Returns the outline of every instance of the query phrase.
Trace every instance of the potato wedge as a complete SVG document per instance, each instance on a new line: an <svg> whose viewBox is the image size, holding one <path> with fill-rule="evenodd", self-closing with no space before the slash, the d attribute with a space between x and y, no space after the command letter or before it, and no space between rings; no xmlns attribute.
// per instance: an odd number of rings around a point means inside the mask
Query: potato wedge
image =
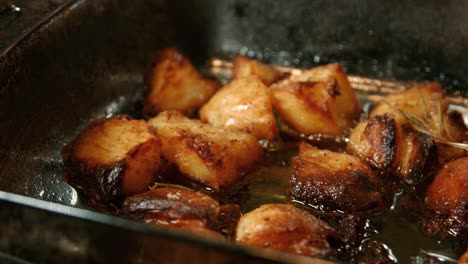
<svg viewBox="0 0 468 264"><path fill-rule="evenodd" d="M233 66L233 79L242 78L252 76L257 76L264 84L268 86L277 81L285 77L285 74L278 71L272 67L268 65L264 64L259 61L242 56L238 56L234 59Z"/></svg>
<svg viewBox="0 0 468 264"><path fill-rule="evenodd" d="M145 191L148 187L164 169L166 164L162 157L162 144L158 137L154 135L145 121L139 120L133 120L130 116L123 115L105 119L101 119L93 122L87 127L70 143L62 151L64 170L64 179L72 186L82 190L92 202L106 202Z"/></svg>
<svg viewBox="0 0 468 264"><path fill-rule="evenodd" d="M336 243L340 238L337 232L327 224L306 212L298 209L291 205L283 204L266 204L242 216L238 224L236 232L236 242L240 244L283 251L288 253L307 256L320 257L326 257L332 252Z"/></svg>
<svg viewBox="0 0 468 264"><path fill-rule="evenodd" d="M214 80L209 79L201 75L186 57L184 57L177 49L169 48L161 51L156 54L146 69L145 74L145 84L147 89L144 100L144 107L143 111L145 115L153 116L162 111L167 110L176 110L189 115L193 113L206 102L216 91L220 87L220 83Z"/></svg>
<svg viewBox="0 0 468 264"><path fill-rule="evenodd" d="M148 121L149 125L156 129L157 134L161 139L163 156L171 162L177 165L178 169L189 178L203 184L216 190L232 185L242 178L244 172L253 167L263 157L263 151L256 138L249 134L224 130L201 122L197 120L188 119L178 112L169 112L161 112L157 117L153 118Z"/></svg>
<svg viewBox="0 0 468 264"><path fill-rule="evenodd" d="M274 140L278 135L278 130L273 112L271 96L271 91L255 76L249 76L247 77L234 79L215 94L201 109L199 113L201 120L215 126L227 128L249 133L258 139Z"/></svg>
<svg viewBox="0 0 468 264"><path fill-rule="evenodd" d="M386 205L384 187L379 179L365 162L358 158L351 155L318 149L306 143L301 143L299 147L299 155L293 158L293 174L290 180L290 190L291 198L323 211L353 213L378 211L384 209Z"/></svg>
<svg viewBox="0 0 468 264"><path fill-rule="evenodd" d="M341 65L337 63L316 67L304 72L300 75L294 75L272 86L273 90L273 104L275 109L278 113L291 127L304 134L324 134L332 136L337 136L343 134L345 130L353 126L354 122L359 118L360 113L360 109L357 97L354 92Z"/></svg>

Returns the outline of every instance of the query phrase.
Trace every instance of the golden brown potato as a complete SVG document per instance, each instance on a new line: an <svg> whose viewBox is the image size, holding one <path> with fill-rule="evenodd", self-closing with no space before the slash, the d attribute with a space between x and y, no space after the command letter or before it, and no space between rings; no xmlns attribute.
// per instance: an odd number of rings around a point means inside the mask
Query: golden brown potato
<svg viewBox="0 0 468 264"><path fill-rule="evenodd" d="M408 89L400 93L393 95L389 95L374 105L370 112L370 116L378 115L382 115L386 113L391 113L394 117L398 124L402 125L407 123L407 120L402 113L407 113L415 116L416 117L423 118L427 116L435 116L439 109L441 113L445 113L447 111L449 103L445 96L440 84L435 82L429 83L415 83Z"/></svg>
<svg viewBox="0 0 468 264"><path fill-rule="evenodd" d="M274 140L278 134L278 130L272 108L271 91L255 76L234 79L215 94L208 103L203 106L200 111L200 119L215 126L246 132L253 135L258 139Z"/></svg>
<svg viewBox="0 0 468 264"><path fill-rule="evenodd" d="M336 231L327 224L304 211L298 209L291 205L283 204L266 204L242 216L238 224L236 232L236 242L245 245L273 249L299 255L321 257L329 256L340 239Z"/></svg>
<svg viewBox="0 0 468 264"><path fill-rule="evenodd" d="M165 163L161 157L162 149L160 140L153 133L145 121L135 120L128 116L122 115L106 119L101 119L93 122L86 128L70 143L62 151L64 170L64 179L71 185L82 190L92 202L110 201L123 196L135 194L145 191L165 167Z"/></svg>
<svg viewBox="0 0 468 264"><path fill-rule="evenodd" d="M401 128L396 123L393 117L386 115L370 117L368 121L364 121L360 123L354 128L349 137L349 141L347 145L347 152L351 153L364 160L374 169L385 172L391 168L395 157L397 141L402 139Z"/></svg>
<svg viewBox="0 0 468 264"><path fill-rule="evenodd" d="M428 187L425 200L426 205L433 211L445 215L457 215L465 217L465 221L468 221L468 156L464 157L448 163L438 172L430 186ZM468 222L465 223L468 227Z"/></svg>
<svg viewBox="0 0 468 264"><path fill-rule="evenodd" d="M431 150L434 144L432 138L424 134L416 132L404 132L400 125L397 123L391 114L376 115L369 118L369 120L361 122L355 127L350 135L347 147L347 152L351 153L367 162L374 169L383 174L389 173L399 177L400 180L408 184L416 184L420 182L423 176L423 171Z"/></svg>
<svg viewBox="0 0 468 264"><path fill-rule="evenodd" d="M263 157L263 151L256 138L251 135L246 133L223 130L196 120L189 119L177 112L162 112L157 117L153 118L148 121L149 125L155 128L158 135L162 142L162 148L163 156L171 162L177 165L178 169L189 178L217 190L224 187L228 187L234 184L242 177L244 172L252 168Z"/></svg>
<svg viewBox="0 0 468 264"><path fill-rule="evenodd" d="M410 88L398 94L387 96L375 105L370 112L371 117L377 115L392 114L398 124L404 127L411 125L415 129L421 132L431 135L437 141L442 141L461 142L468 139L468 131L459 114L447 112L449 103L445 97L444 92L439 83L434 82L430 83L416 83Z"/></svg>
<svg viewBox="0 0 468 264"><path fill-rule="evenodd" d="M147 89L144 100L144 113L149 116L153 116L162 111L167 110L177 110L185 114L192 114L210 98L220 86L218 82L207 78L201 75L186 57L185 57L177 50L170 47L159 52L154 56L145 73L145 84Z"/></svg>
<svg viewBox="0 0 468 264"><path fill-rule="evenodd" d="M160 187L141 194L126 198L120 211L120 214L129 218L153 225L170 227L188 231L194 233L204 236L222 238L221 234L209 229L213 225L215 224L219 209L219 203L205 194L187 189L171 187Z"/></svg>
<svg viewBox="0 0 468 264"><path fill-rule="evenodd" d="M354 92L341 65L337 63L316 67L304 72L300 75L294 75L272 86L273 90L273 103L274 107L278 113L291 127L304 134L324 134L334 136L340 135L344 133L346 129L350 128L359 117L360 113L360 109L357 97Z"/></svg>
<svg viewBox="0 0 468 264"><path fill-rule="evenodd" d="M242 56L238 56L234 59L233 66L233 79L241 78L251 76L257 76L264 84L268 86L282 78L286 75L282 73L270 66L262 63L256 60L252 59Z"/></svg>
<svg viewBox="0 0 468 264"><path fill-rule="evenodd" d="M382 184L368 165L360 159L351 155L318 149L306 143L301 143L299 147L299 155L292 160L293 168L293 174L290 181L290 192L292 199L321 210L328 211L351 213L360 212L372 212L384 209L385 205L384 189Z"/></svg>

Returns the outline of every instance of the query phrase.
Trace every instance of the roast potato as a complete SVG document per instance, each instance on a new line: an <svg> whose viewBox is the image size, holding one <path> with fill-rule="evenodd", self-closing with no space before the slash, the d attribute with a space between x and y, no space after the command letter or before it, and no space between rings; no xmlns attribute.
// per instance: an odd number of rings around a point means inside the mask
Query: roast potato
<svg viewBox="0 0 468 264"><path fill-rule="evenodd" d="M466 221L468 221L468 156L452 161L444 165L442 169L437 174L427 190L426 194L425 203L432 211L445 215L459 215L464 216Z"/></svg>
<svg viewBox="0 0 468 264"><path fill-rule="evenodd" d="M167 163L162 158L162 145L160 140L151 130L145 121L139 120L133 120L130 116L121 115L115 117L97 120L88 125L74 140L64 147L62 151L64 170L64 179L71 185L83 191L92 202L106 202L145 191L148 187L165 168Z"/></svg>
<svg viewBox="0 0 468 264"><path fill-rule="evenodd" d="M408 131L404 131L391 114L387 114L381 115L376 115L371 117L367 120L360 123L354 128L349 137L349 141L347 145L347 152L352 154L366 161L375 170L383 174L391 174L398 177L403 182L409 184L418 184L422 179L425 166L434 145L433 139L429 136L418 132Z"/></svg>
<svg viewBox="0 0 468 264"><path fill-rule="evenodd" d="M168 48L157 53L152 59L145 72L145 79L146 91L144 99L144 114L148 116L153 116L162 111L167 110L176 110L189 115L193 113L206 102L216 91L220 87L220 83L214 80L209 79L201 75L186 57L180 53L177 49L172 48Z"/></svg>
<svg viewBox="0 0 468 264"><path fill-rule="evenodd" d="M212 237L222 237L222 235L210 229L216 222L220 207L218 202L210 197L202 193L183 188L169 187L159 187L138 195L126 198L120 211L120 214L126 217L156 226L166 226L189 231L200 235Z"/></svg>
<svg viewBox="0 0 468 264"><path fill-rule="evenodd" d="M242 216L237 226L235 239L237 243L244 245L273 249L299 255L319 257L325 257L331 254L340 240L338 233L327 224L306 212L298 209L291 205L283 204L266 204Z"/></svg>
<svg viewBox="0 0 468 264"><path fill-rule="evenodd" d="M187 118L178 112L167 111L161 113L156 117L149 120L148 122L156 131L162 142L162 148L163 156L178 167L179 170L190 179L217 190L221 188L231 186L243 177L243 173L253 167L263 157L263 150L255 137L246 133L224 130L199 121Z"/></svg>
<svg viewBox="0 0 468 264"><path fill-rule="evenodd" d="M200 110L200 119L215 126L233 129L251 134L258 139L274 140L278 135L278 130L272 108L271 91L255 76L247 76L249 77L238 78L234 79L215 94Z"/></svg>
<svg viewBox="0 0 468 264"><path fill-rule="evenodd" d="M287 124L299 132L305 134L324 134L334 136L342 135L349 128L353 126L355 121L359 118L360 113L360 109L357 97L354 92L341 65L337 63L316 67L304 72L299 75L293 75L286 79L272 86L274 108Z"/></svg>
<svg viewBox="0 0 468 264"><path fill-rule="evenodd" d="M241 78L251 76L257 76L264 84L268 86L282 78L285 77L285 74L278 71L270 66L253 59L250 59L244 56L238 56L234 59L233 66L233 79Z"/></svg>
<svg viewBox="0 0 468 264"><path fill-rule="evenodd" d="M299 147L299 155L293 158L292 162L293 168L293 172L290 182L290 190L291 198L320 210L330 212L337 212L354 213L379 211L385 208L385 191L380 180L366 163L360 159L351 155L324 150L319 149L306 143L301 143Z"/></svg>

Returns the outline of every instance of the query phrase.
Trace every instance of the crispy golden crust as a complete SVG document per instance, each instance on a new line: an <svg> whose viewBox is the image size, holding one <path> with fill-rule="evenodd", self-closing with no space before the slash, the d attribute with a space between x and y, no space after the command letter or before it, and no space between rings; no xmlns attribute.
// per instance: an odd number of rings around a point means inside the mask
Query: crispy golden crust
<svg viewBox="0 0 468 264"><path fill-rule="evenodd" d="M196 120L189 119L176 112L164 112L147 122L155 128L158 135L161 138L163 155L171 162L177 165L178 169L185 175L191 179L217 190L224 187L228 187L234 184L242 177L244 172L252 168L263 157L263 151L256 138L249 134L224 130Z"/></svg>
<svg viewBox="0 0 468 264"><path fill-rule="evenodd" d="M468 218L468 156L467 156L445 164L435 177L433 181L427 190L425 201L428 207L435 212L446 215L455 215L464 216L466 221Z"/></svg>
<svg viewBox="0 0 468 264"><path fill-rule="evenodd" d="M277 81L285 77L285 74L278 71L272 67L255 60L242 56L238 56L234 59L233 66L233 79L236 79L251 76L257 76L264 84L268 86Z"/></svg>
<svg viewBox="0 0 468 264"><path fill-rule="evenodd" d="M144 113L149 116L153 116L162 111L167 110L177 110L186 114L191 114L209 100L209 99L220 86L219 82L207 78L201 75L186 57L184 57L177 49L169 48L161 51L156 54L146 69L145 74L145 84L147 89L144 100Z"/></svg>
<svg viewBox="0 0 468 264"><path fill-rule="evenodd" d="M293 158L293 174L290 181L290 194L293 199L304 203L321 210L351 213L358 212L372 212L384 209L386 205L385 201L383 185L373 172L369 166L358 158L351 155L333 152L326 150L320 150L306 143L301 143L299 150L299 156Z"/></svg>
<svg viewBox="0 0 468 264"><path fill-rule="evenodd" d="M222 235L208 228L216 223L219 212L219 203L208 196L202 193L180 188L175 188L163 187L151 190L147 192L126 198L120 211L120 214L126 217L156 226L164 226L188 231L203 236L218 238L222 238Z"/></svg>
<svg viewBox="0 0 468 264"><path fill-rule="evenodd" d="M351 87L344 71L340 64L334 64L316 67L297 76L294 75L272 86L273 90L273 104L275 109L278 113L288 124L301 133L308 134L323 134L335 136L343 134L345 130L351 127L358 118L360 114L360 110L357 97Z"/></svg>
<svg viewBox="0 0 468 264"><path fill-rule="evenodd" d="M432 138L424 134L416 132L404 132L400 125L397 123L392 114L379 115L371 116L368 121L361 122L355 127L350 135L346 151L364 160L373 168L382 174L389 174L397 176L403 182L407 184L417 184L422 180L424 168L432 150L433 150L434 143Z"/></svg>
<svg viewBox="0 0 468 264"><path fill-rule="evenodd" d="M241 78L239 77L233 80L216 93L200 110L200 119L215 126L227 128L249 133L259 139L274 140L278 135L278 130L273 112L271 96L271 92L255 75Z"/></svg>
<svg viewBox="0 0 468 264"><path fill-rule="evenodd" d="M92 204L99 207L105 202L113 201L124 196L143 192L165 168L166 164L161 155L161 142L150 130L146 122L139 120L133 120L128 116L123 115L105 119L101 119L93 122L86 128L71 142L63 148L62 152L64 168L64 178L70 185L83 191Z"/></svg>
<svg viewBox="0 0 468 264"><path fill-rule="evenodd" d="M283 204L266 204L242 216L238 224L236 232L236 242L245 245L274 249L294 254L309 256L324 257L329 255L333 251L333 247L340 238L336 231L327 224L304 211L298 209L291 205Z"/></svg>
<svg viewBox="0 0 468 264"><path fill-rule="evenodd" d="M366 161L374 169L386 172L393 164L394 157L395 157L397 138L397 132L401 133L401 129L398 129L395 120L391 117L387 115L375 116L366 121L359 123L353 130L349 137L349 141L347 145L347 152L353 154Z"/></svg>

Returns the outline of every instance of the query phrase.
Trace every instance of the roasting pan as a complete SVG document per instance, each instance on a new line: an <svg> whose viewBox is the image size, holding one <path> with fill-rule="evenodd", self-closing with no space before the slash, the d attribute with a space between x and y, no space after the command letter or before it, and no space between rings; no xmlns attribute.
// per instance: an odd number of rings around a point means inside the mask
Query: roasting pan
<svg viewBox="0 0 468 264"><path fill-rule="evenodd" d="M90 120L120 113L137 113L143 89L142 73L149 56L156 50L167 47L179 47L200 69L208 69L207 62L213 58L230 58L237 53L278 65L292 67L308 67L335 61L341 62L350 74L380 81L435 80L441 82L454 103L467 106L468 62L468 2L449 1L443 4L436 0L422 1L322 0L266 1L231 0L181 1L157 0L69 0L8 46L0 56L0 260L6 263L236 263L302 262L320 263L325 261L314 259L305 259L278 253L241 247L209 240L171 230L160 229L94 212L82 204L79 196L70 186L63 182L60 151ZM414 253L402 251L402 264Z"/></svg>

